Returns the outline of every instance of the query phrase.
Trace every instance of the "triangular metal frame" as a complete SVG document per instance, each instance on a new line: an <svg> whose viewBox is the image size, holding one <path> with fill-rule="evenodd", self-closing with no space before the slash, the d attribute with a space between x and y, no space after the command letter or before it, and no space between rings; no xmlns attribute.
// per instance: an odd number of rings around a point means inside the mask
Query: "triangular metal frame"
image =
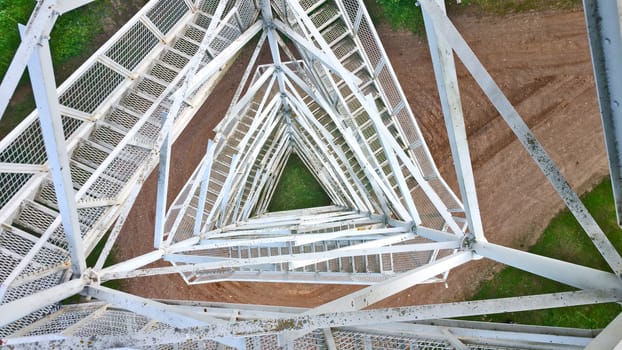
<svg viewBox="0 0 622 350"><path fill-rule="evenodd" d="M6 223L0 236L7 242L20 239L24 247L0 246L11 271L2 277L0 323L8 343L35 347L39 344L79 345L84 328L109 316L131 328L129 319L136 316L147 323L121 337L107 333L87 335L95 346L131 345L176 343L188 339L200 343L201 337L235 348L256 347L262 340L295 348L313 332L327 348L340 348L339 337L362 337L367 347L376 337L412 342L430 338L456 348L465 348L465 342L520 346L548 343L552 338L560 346L584 346L593 337L574 330L545 340L532 329L522 329L513 336L477 324L459 325L446 320L440 328L411 321L620 301L622 260L552 161L448 19L441 0L420 0L463 204L440 177L362 2L355 0L297 2L293 0L258 1L154 0L65 84L55 91L46 36L58 15L89 1L42 1L22 33L24 40L1 88L11 92L27 61L40 117L35 113L0 143L0 154L6 154L28 136L38 117L48 162L17 159L14 173L33 175L9 194L0 216ZM479 212L454 63L455 52L569 207L614 273L606 272L497 245L486 240ZM190 284L229 280L361 284L370 286L310 310L157 302L100 286L106 280L178 273ZM575 287L581 291L496 300L360 311L415 284L444 282L450 270L483 256ZM172 143L242 48L258 36L257 46L231 105L199 165L170 207L166 208ZM153 252L107 267L103 266L144 179L159 164L158 198ZM290 152L299 154L335 205L269 214L266 209ZM97 264L87 267L83 258L117 219ZM138 60L123 51L142 35L153 45ZM78 293L103 301L57 309L57 302ZM117 85L93 91L87 83L109 71ZM273 63L254 67L259 52L267 44ZM70 326L62 326L61 318L81 312L85 315ZM144 268L159 259L173 263L170 267ZM34 337L40 330L55 325L63 329ZM210 308L215 317L196 312ZM2 111L9 97L1 98Z"/></svg>

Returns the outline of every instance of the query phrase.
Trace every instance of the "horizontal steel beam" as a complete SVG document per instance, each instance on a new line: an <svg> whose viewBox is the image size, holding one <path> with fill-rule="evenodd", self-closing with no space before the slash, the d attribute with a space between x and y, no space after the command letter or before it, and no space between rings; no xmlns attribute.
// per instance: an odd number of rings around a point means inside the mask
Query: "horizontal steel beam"
<svg viewBox="0 0 622 350"><path fill-rule="evenodd" d="M622 292L622 281L614 274L587 267L510 248L495 244L484 242L475 242L472 247L473 251L477 254L513 267L581 289L597 289L601 290L614 289Z"/></svg>
<svg viewBox="0 0 622 350"><path fill-rule="evenodd" d="M48 289L35 293L5 304L0 305L0 328L46 306L54 304L62 300L77 294L82 291L86 282L82 279L76 279L58 285Z"/></svg>
<svg viewBox="0 0 622 350"><path fill-rule="evenodd" d="M112 346L135 346L177 343L189 340L208 339L227 336L246 337L274 334L290 331L300 331L307 332L316 329L361 326L363 330L375 327L389 327L385 333L400 331L402 336L416 338L429 332L421 330L427 326L396 323L403 322L434 320L439 318L471 316L499 312L513 312L613 302L621 300L618 292L579 291L560 293L464 302L367 310L361 311L337 312L333 311L317 315L293 315L294 310L274 313L261 311L250 320L218 323L187 329L164 329L151 332L139 332L126 335L102 335L85 338L77 337L69 337L65 339L47 339L43 341L37 338L32 338L36 343L28 344L28 337L20 338L19 342L28 348L40 345L74 347L87 340L96 348L106 348ZM572 344L577 341L582 341L576 336L568 336L563 339L559 337L558 341ZM475 328L472 333L461 333L465 336L488 331L491 336L495 334L492 330L479 330ZM221 318L231 314L231 310L219 313ZM236 305L231 307L241 308L241 314L245 313L243 305ZM408 333L409 329L419 329L420 332ZM209 307L209 313L218 311ZM538 340L543 340L546 336L540 336ZM549 332L556 329L549 328Z"/></svg>

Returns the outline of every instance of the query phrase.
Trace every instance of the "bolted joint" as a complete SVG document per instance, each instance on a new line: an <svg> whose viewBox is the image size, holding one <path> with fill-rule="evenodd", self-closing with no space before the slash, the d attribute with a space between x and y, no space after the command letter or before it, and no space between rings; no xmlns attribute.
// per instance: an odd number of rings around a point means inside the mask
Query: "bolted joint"
<svg viewBox="0 0 622 350"><path fill-rule="evenodd" d="M91 268L87 268L83 274L82 277L86 283L86 285L101 285L101 278L98 272L97 272Z"/></svg>
<svg viewBox="0 0 622 350"><path fill-rule="evenodd" d="M475 243L476 243L476 239L474 235L471 233L464 235L462 239L461 238L460 246L461 250L472 250L474 242Z"/></svg>
<svg viewBox="0 0 622 350"><path fill-rule="evenodd" d="M275 30L276 28L275 24L271 21L264 19L263 20L263 26L264 30L269 31Z"/></svg>
<svg viewBox="0 0 622 350"><path fill-rule="evenodd" d="M387 214L383 214L382 217L382 221L384 225L388 225L390 220L389 216Z"/></svg>

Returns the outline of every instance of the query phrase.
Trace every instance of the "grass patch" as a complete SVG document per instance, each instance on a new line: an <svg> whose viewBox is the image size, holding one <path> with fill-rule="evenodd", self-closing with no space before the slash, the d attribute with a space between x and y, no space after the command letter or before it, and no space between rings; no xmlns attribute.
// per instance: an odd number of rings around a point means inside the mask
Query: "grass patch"
<svg viewBox="0 0 622 350"><path fill-rule="evenodd" d="M447 10L449 14L456 13L467 10L472 13L484 14L503 15L533 11L557 9L565 10L578 8L582 4L582 0L464 0L459 5L453 1L447 2ZM371 18L375 23L384 22L388 23L393 29L404 29L409 30L418 35L423 35L425 31L421 8L417 6L415 1L409 0L365 0L366 5L369 10Z"/></svg>
<svg viewBox="0 0 622 350"><path fill-rule="evenodd" d="M61 66L68 61L84 54L88 51L95 37L103 32L103 19L110 16L110 0L94 2L65 14L59 17L50 35L50 45L55 66ZM17 28L18 23L26 24L34 8L35 2L31 0L0 0L0 30L3 34L0 38L0 76L4 76L13 57L20 43L20 36Z"/></svg>
<svg viewBox="0 0 622 350"><path fill-rule="evenodd" d="M296 154L292 154L289 158L278 183L268 208L269 212L307 208L330 205L331 203L330 199L300 158Z"/></svg>
<svg viewBox="0 0 622 350"><path fill-rule="evenodd" d="M606 263L572 215L568 210L564 210L552 220L536 244L528 250L531 252L603 270L610 271ZM585 328L603 328L622 311L622 307L617 304L592 305L535 311L477 316L468 319L498 322ZM483 283L473 299L477 300L568 291L574 288L507 266L491 280ZM622 248L622 230L617 226L610 179L606 179L581 199L617 249Z"/></svg>
<svg viewBox="0 0 622 350"><path fill-rule="evenodd" d="M94 2L60 16L55 25L50 35L50 44L57 85L68 77L98 46L96 38L104 32L104 19L111 17L111 5L110 0L104 0ZM31 0L0 0L0 55L0 77L4 77L16 51L21 41L17 27L18 23L26 24L34 8L36 2ZM0 124L0 138L5 136L31 112L35 109L35 104L27 74L25 71Z"/></svg>

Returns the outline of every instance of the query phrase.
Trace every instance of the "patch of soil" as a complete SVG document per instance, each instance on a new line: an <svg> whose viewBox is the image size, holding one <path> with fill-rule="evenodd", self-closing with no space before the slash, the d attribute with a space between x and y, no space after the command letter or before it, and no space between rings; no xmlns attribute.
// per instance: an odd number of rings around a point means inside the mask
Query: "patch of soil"
<svg viewBox="0 0 622 350"><path fill-rule="evenodd" d="M454 22L481 61L543 144L575 190L583 194L607 174L607 166L583 15L582 11L544 11L500 17L461 15L454 16ZM534 244L542 230L563 204L547 181L460 63L458 69L464 111L484 227L489 241L524 250ZM426 41L407 32L393 32L386 26L379 26L379 34L440 171L454 190L458 191ZM136 279L124 282L126 291L147 297L312 307L351 292L362 287L303 284L262 284L232 282L187 286L177 274ZM171 197L183 185L203 154L207 140L214 135L212 130L226 109L247 62L239 59L174 146ZM501 269L501 265L485 260L480 260L455 269L449 274L448 289L439 284L413 287L377 305L392 306L461 300L473 294L480 283ZM151 235L155 209L156 175L152 174L145 184L118 240L117 257L122 260L150 251L152 243Z"/></svg>

